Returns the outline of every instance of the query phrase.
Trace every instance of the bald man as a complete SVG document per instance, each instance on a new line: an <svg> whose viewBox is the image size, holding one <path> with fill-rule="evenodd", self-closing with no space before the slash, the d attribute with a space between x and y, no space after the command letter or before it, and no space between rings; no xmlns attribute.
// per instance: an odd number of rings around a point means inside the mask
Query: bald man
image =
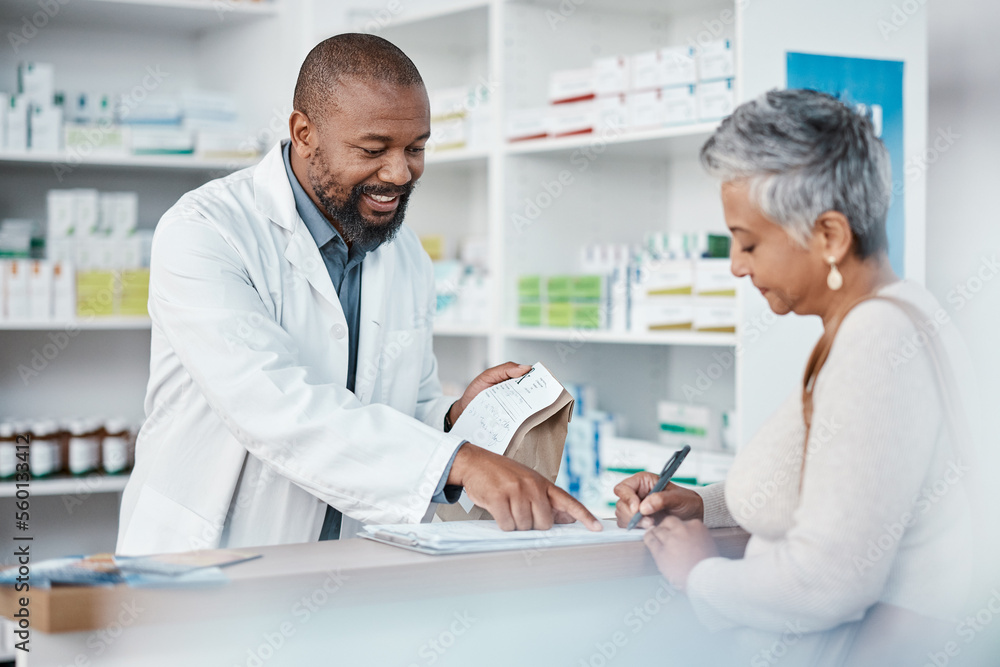
<svg viewBox="0 0 1000 667"><path fill-rule="evenodd" d="M512 362L484 371L459 398L442 396L430 334L436 300L431 264L414 233L402 224L407 202L424 168L424 147L430 135L428 98L418 70L400 50L380 37L347 33L323 41L310 52L300 70L289 125L290 139L273 148L257 166L211 182L185 195L160 220L153 241L149 305L152 322L151 373L133 473L123 495L117 552L136 554L314 541L352 535L360 523L401 523L428 520L437 502L454 502L462 488L506 530L547 529L555 522L580 520L596 531L601 525L577 501L533 471L446 432L482 389L529 370Z"/></svg>

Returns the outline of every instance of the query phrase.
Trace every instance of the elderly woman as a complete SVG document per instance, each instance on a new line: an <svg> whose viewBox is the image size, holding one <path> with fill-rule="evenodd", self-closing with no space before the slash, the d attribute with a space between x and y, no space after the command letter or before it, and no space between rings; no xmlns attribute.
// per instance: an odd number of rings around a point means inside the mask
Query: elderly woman
<svg viewBox="0 0 1000 667"><path fill-rule="evenodd" d="M886 218L891 192L889 155L868 121L828 95L806 90L773 91L739 107L704 145L700 160L709 173L720 180L725 219L732 234L731 267L735 276L748 277L775 313L819 316L825 329L809 363L803 389L795 391L738 454L726 481L694 491L671 485L661 493L649 494L657 475L641 472L618 485L617 521L623 526L636 510L644 513L645 541L664 577L686 593L700 619L712 629L741 628L781 634L739 633L756 637L756 664L799 664L792 656L814 665L819 654L832 663L850 646L864 617L946 619L957 613L967 591L971 549L967 460L950 414L962 405L948 379L956 369L969 373L967 353L946 312L922 286L895 276L887 256ZM743 560L719 558L706 528L739 525L752 535Z"/></svg>

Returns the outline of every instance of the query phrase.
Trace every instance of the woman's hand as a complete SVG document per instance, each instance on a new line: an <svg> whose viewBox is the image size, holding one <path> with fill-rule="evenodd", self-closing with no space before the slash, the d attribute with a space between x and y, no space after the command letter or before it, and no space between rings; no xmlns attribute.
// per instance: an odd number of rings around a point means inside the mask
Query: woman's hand
<svg viewBox="0 0 1000 667"><path fill-rule="evenodd" d="M615 508L618 527L626 527L633 515L639 510L644 515L637 527L649 528L668 516L673 516L683 519L704 519L704 502L698 493L671 483L661 492L649 494L659 478L655 473L642 472L625 479L614 488L614 492L620 498Z"/></svg>
<svg viewBox="0 0 1000 667"><path fill-rule="evenodd" d="M686 588L688 577L691 571L700 561L719 555L717 548L707 529L701 521L696 519L685 521L673 516L668 516L660 523L645 532L644 541L655 561L658 569L673 587L683 592Z"/></svg>

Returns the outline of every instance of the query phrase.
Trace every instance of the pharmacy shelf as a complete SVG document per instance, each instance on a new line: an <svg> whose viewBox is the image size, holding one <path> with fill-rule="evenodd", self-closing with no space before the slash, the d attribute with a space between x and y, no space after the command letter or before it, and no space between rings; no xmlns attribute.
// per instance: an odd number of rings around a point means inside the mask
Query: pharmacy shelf
<svg viewBox="0 0 1000 667"><path fill-rule="evenodd" d="M232 172L256 164L259 158L203 158L187 155L93 155L82 157L65 153L22 153L0 152L0 165L48 167L64 170L71 170L77 167L134 168L162 169L167 170L216 171Z"/></svg>
<svg viewBox="0 0 1000 667"><path fill-rule="evenodd" d="M486 337L490 334L489 330L479 325L445 324L434 324L433 334L436 336L461 337Z"/></svg>
<svg viewBox="0 0 1000 667"><path fill-rule="evenodd" d="M64 330L68 331L83 330L151 330L151 321L149 317L141 316L102 316L85 319L71 320L0 320L0 330L31 331L47 331Z"/></svg>
<svg viewBox="0 0 1000 667"><path fill-rule="evenodd" d="M428 3L424 6L419 6L424 3L412 3L421 8L410 11L402 11L397 15L390 18L388 23L385 27L394 28L414 25L419 23L452 17L473 10L487 8L490 4L490 0L443 0L435 3Z"/></svg>
<svg viewBox="0 0 1000 667"><path fill-rule="evenodd" d="M672 331L641 333L620 333L603 330L578 328L515 328L505 328L503 335L510 339L548 341L563 341L573 343L591 343L651 345L709 346L722 347L731 347L737 345L737 334L689 331Z"/></svg>
<svg viewBox="0 0 1000 667"><path fill-rule="evenodd" d="M445 149L427 153L425 157L425 164L429 165L440 164L461 164L475 162L485 162L488 158L489 154L489 150L485 148L470 149L466 148L459 148L455 149Z"/></svg>
<svg viewBox="0 0 1000 667"><path fill-rule="evenodd" d="M534 139L504 144L504 152L510 155L548 154L590 149L600 153L609 148L624 147L631 151L656 156L696 153L700 146L718 128L718 122L713 121L684 125L680 125L641 131L618 131L606 128L598 132L567 137Z"/></svg>
<svg viewBox="0 0 1000 667"><path fill-rule="evenodd" d="M275 16L280 12L280 3L276 1L232 0L76 0L45 3L53 7L48 13L37 0L4 0L0 5L0 23L12 23L19 29L26 20L28 25L41 29L50 23L54 24L98 28L123 28L143 31L193 33L232 26Z"/></svg>
<svg viewBox="0 0 1000 667"><path fill-rule="evenodd" d="M709 10L716 10L733 9L733 0L659 0L655 4L645 0L587 0L585 7L588 11L598 13L612 13L618 15L626 14L640 16L660 17L688 13L695 11L702 12ZM552 10L558 13L561 7L565 7L564 0L508 0L513 3L536 5ZM573 2L574 8L585 4L581 2ZM573 14L562 14L563 18L569 19Z"/></svg>
<svg viewBox="0 0 1000 667"><path fill-rule="evenodd" d="M48 478L32 479L28 488L31 496L87 495L98 493L119 493L123 491L129 479L128 474L118 475L92 474L79 476L61 475ZM17 490L16 482L10 481L0 482L0 498L9 498L14 497Z"/></svg>

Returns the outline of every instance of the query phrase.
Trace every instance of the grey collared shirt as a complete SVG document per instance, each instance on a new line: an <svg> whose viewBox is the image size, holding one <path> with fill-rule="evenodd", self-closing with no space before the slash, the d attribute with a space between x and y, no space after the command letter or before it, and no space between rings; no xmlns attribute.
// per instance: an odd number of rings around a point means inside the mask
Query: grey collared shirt
<svg viewBox="0 0 1000 667"><path fill-rule="evenodd" d="M356 384L357 360L360 329L360 309L362 274L362 263L367 253L377 249L377 245L364 247L356 243L349 249L337 229L331 224L305 191L292 170L290 160L290 142L284 141L282 151L286 173L292 190L297 211L317 245L338 296L347 322L349 350L347 378L347 388L354 393ZM457 451L457 448L444 471L431 502L444 503L453 503L457 501L461 487L445 486ZM341 513L329 505L319 540L334 539L340 537Z"/></svg>

